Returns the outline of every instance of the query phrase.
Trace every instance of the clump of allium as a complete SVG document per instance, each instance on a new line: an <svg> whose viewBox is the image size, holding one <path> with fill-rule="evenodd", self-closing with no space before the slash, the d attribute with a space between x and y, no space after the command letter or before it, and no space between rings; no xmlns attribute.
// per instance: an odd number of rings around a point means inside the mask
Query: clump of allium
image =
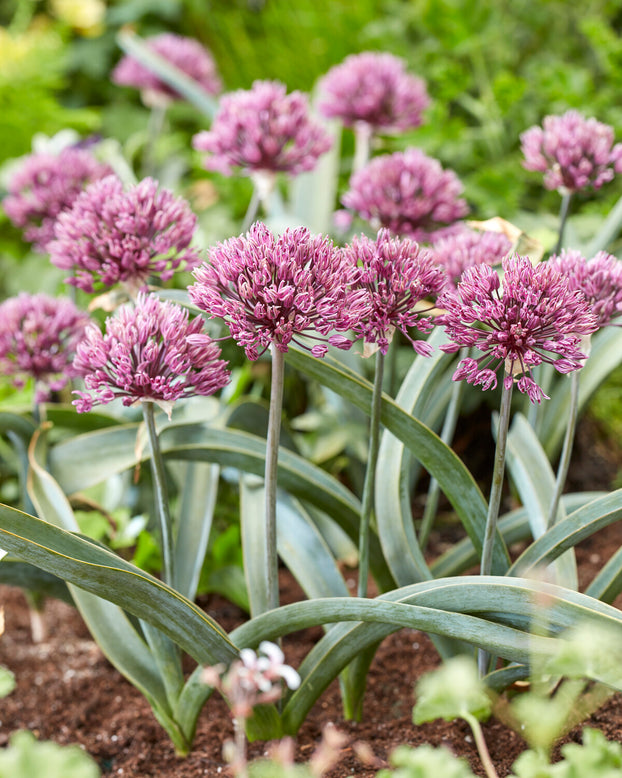
<svg viewBox="0 0 622 778"><path fill-rule="evenodd" d="M211 53L197 40L171 33L163 33L146 39L145 43L152 51L166 60L200 85L208 94L215 95L221 91L222 85ZM160 104L181 99L181 95L130 55L126 55L119 62L111 74L111 78L116 84L134 87L140 90L146 105Z"/></svg>
<svg viewBox="0 0 622 778"><path fill-rule="evenodd" d="M463 186L453 171L443 169L438 161L427 156L420 149L410 148L405 151L376 157L351 177L349 189L342 198L342 204L356 212L375 227L387 227L393 234L410 237L421 242L434 240L446 233L447 228L466 215L468 207L462 196Z"/></svg>
<svg viewBox="0 0 622 778"><path fill-rule="evenodd" d="M192 272L197 282L189 287L190 300L211 317L219 317L225 321L234 339L244 348L249 359L254 360L273 344L280 352L286 352L291 341L299 343L297 336L304 335L320 341L311 350L314 356L323 357L327 351L326 336L333 330L348 330L349 321L345 308L347 286L356 271L326 236L312 234L305 228L288 229L280 236L274 236L264 224L256 222L247 234L227 240L211 249L208 261ZM328 341L340 347L350 347L342 336L331 336Z"/></svg>
<svg viewBox="0 0 622 778"><path fill-rule="evenodd" d="M374 131L392 132L418 127L422 122L422 112L430 105L424 81L406 72L404 61L388 53L364 52L348 56L341 64L330 69L319 83L320 99L318 105L319 112L327 118L339 118L345 126L351 127L360 122L367 124Z"/></svg>
<svg viewBox="0 0 622 778"><path fill-rule="evenodd" d="M0 372L6 376L12 376L14 385L21 388L29 376L35 379L35 402L42 402L48 399L51 393L62 389L70 378L76 375L72 363L78 344L84 336L85 329L90 320L87 314L81 311L68 298L55 298L42 294L22 293L0 304Z"/></svg>
<svg viewBox="0 0 622 778"><path fill-rule="evenodd" d="M196 224L196 217L185 200L176 196L168 189L159 189L156 181L148 177L125 191L122 182L114 176L109 176L89 186L78 196L72 208L60 216L55 227L55 239L49 245L52 263L73 274L65 281L89 293L112 287L121 282L132 295L146 286L150 275L157 275L161 283L169 280L178 268L192 269L200 262L197 251L190 246Z"/></svg>
<svg viewBox="0 0 622 778"><path fill-rule="evenodd" d="M223 388L229 380L226 362L220 359L220 347L203 331L203 318L199 317L189 320L188 311L169 301L164 301L156 296L139 293L135 304L129 303L120 307L113 316L107 318L104 335L96 324L92 324L87 328L84 339L78 346L73 366L78 375L83 377L86 391L75 391L74 405L80 413L90 411L95 404L106 404L117 398L122 398L123 405L129 406L142 401L154 402L170 414L173 402L196 395L208 396Z"/></svg>
<svg viewBox="0 0 622 778"><path fill-rule="evenodd" d="M351 328L357 338L363 338L367 353L377 348L385 355L395 330L400 330L412 344L415 351L426 356L431 353L431 348L425 341L412 339L407 328L413 328L425 333L433 327L432 321L420 315L423 311L421 304L424 299L439 291L444 282L443 272L434 262L431 254L410 239L401 240L391 236L389 230L380 230L375 242L364 235L354 237L350 245L344 247L346 256L358 270L352 286L352 294L356 296L355 304L361 311L360 316L353 321Z"/></svg>
<svg viewBox="0 0 622 778"><path fill-rule="evenodd" d="M542 263L534 267L527 256L512 255L503 260L503 283L494 268L483 263L466 270L455 292L447 290L438 297L437 306L447 311L439 318L452 342L441 347L445 352L453 353L464 347L477 349L483 355L477 358L469 357L461 360L452 378L481 386L484 390L496 387L498 370L504 368L504 388L509 389L513 383L535 403L548 398L531 376L531 369L542 363L550 363L559 373L568 373L581 367L587 355L579 349L583 337L594 332L598 326L584 293L570 288L568 280L549 263Z"/></svg>
<svg viewBox="0 0 622 778"><path fill-rule="evenodd" d="M615 256L603 251L598 252L594 257L588 260L578 250L562 250L561 255L552 257L549 262L556 270L567 278L571 289L578 289L585 295L597 320L598 328L602 328L611 324L622 315L622 263Z"/></svg>
<svg viewBox="0 0 622 778"><path fill-rule="evenodd" d="M320 155L326 152L331 146L331 140L324 127L310 117L307 97L298 90L286 95L286 86L276 81L255 81L250 90L238 90L221 97L220 106L209 131L204 131L194 136L193 145L197 150L210 153L203 162L206 168L230 176L236 166L248 173L271 173L284 172L294 175L314 168Z"/></svg>
<svg viewBox="0 0 622 778"><path fill-rule="evenodd" d="M24 230L24 239L33 244L33 248L42 253L46 251L48 244L54 237L54 225L59 215L70 208L78 196L87 185L110 174L110 167L101 163L87 150L68 146L57 154L46 152L31 154L17 168L8 181L8 193L3 202L3 207L12 224Z"/></svg>
<svg viewBox="0 0 622 778"><path fill-rule="evenodd" d="M512 243L506 235L500 232L474 230L466 227L455 233L440 239L433 244L431 248L434 259L445 271L447 285L455 287L467 268L480 264L498 265L506 254L512 249Z"/></svg>
<svg viewBox="0 0 622 778"><path fill-rule="evenodd" d="M616 172L622 171L622 144L614 144L614 129L592 118L587 119L576 110L571 110L560 116L552 115L544 118L542 127L534 126L520 135L524 160L523 164L526 169L544 173L544 184L547 189L570 193L590 187L598 189L605 183L612 180Z"/></svg>

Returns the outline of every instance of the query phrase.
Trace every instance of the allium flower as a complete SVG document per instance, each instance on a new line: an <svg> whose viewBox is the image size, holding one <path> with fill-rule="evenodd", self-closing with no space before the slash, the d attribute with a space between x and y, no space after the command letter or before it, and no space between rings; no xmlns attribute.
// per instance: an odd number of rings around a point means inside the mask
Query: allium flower
<svg viewBox="0 0 622 778"><path fill-rule="evenodd" d="M211 53L200 43L194 39L170 33L163 33L146 39L146 44L152 51L168 61L186 75L196 81L208 94L215 95L221 91L222 85ZM142 91L144 102L149 105L168 101L182 99L178 92L162 81L151 71L129 55L125 55L119 62L111 74L111 80L118 84L134 87Z"/></svg>
<svg viewBox="0 0 622 778"><path fill-rule="evenodd" d="M544 173L544 184L547 189L570 193L590 187L598 189L605 183L613 179L615 173L622 171L622 144L614 144L614 129L592 118L587 119L576 110L571 110L560 116L552 115L544 118L543 127L534 126L520 135L525 160L523 164L526 169Z"/></svg>
<svg viewBox="0 0 622 778"><path fill-rule="evenodd" d="M584 295L578 290L571 290L567 279L548 263L542 263L534 267L526 256L511 255L503 260L503 284L494 268L484 264L467 269L455 292L447 290L438 297L437 305L447 311L439 320L453 342L440 348L451 353L463 347L475 348L484 353L479 357L462 359L452 379L481 385L484 390L496 387L498 370L503 367L505 373L504 386L509 389L513 383L535 403L547 397L531 376L531 368L544 362L550 364L561 373L567 373L580 368L586 356L579 348L582 337L596 331L596 320Z"/></svg>
<svg viewBox="0 0 622 778"><path fill-rule="evenodd" d="M473 266L484 263L493 266L501 263L502 258L512 249L512 243L507 236L499 232L474 230L466 227L455 233L442 238L435 242L431 248L434 259L445 270L447 285L455 287L466 269Z"/></svg>
<svg viewBox="0 0 622 778"><path fill-rule="evenodd" d="M194 136L193 144L196 149L211 154L204 162L206 168L231 176L234 166L251 173L275 173L281 171L295 175L301 172L311 170L316 164L318 157L330 148L331 140L324 128L310 118L307 97L297 90L287 95L285 85L275 81L256 81L250 90L239 90L223 96L220 102L220 107L209 131L204 131Z"/></svg>
<svg viewBox="0 0 622 778"><path fill-rule="evenodd" d="M462 184L453 171L443 169L438 161L427 156L420 149L410 148L405 151L376 157L351 177L349 190L342 198L342 203L358 213L376 227L385 227L395 234L413 238L421 242L433 240L445 234L446 228L465 216L468 210L467 204L460 196L463 190Z"/></svg>
<svg viewBox="0 0 622 778"><path fill-rule="evenodd" d="M73 272L66 282L91 293L122 282L132 294L145 286L150 275L157 274L162 282L168 281L182 264L189 270L200 262L198 254L190 245L197 220L186 201L166 189L159 189L156 180L147 178L125 192L120 180L114 176L109 176L87 187L76 200L72 209L60 215L55 227L56 239L48 245L52 261L57 267Z"/></svg>
<svg viewBox="0 0 622 778"><path fill-rule="evenodd" d="M234 339L244 348L249 359L254 360L273 343L279 351L286 352L291 341L297 342L297 336L304 334L319 340L318 333L325 336L333 329L342 330L348 329L349 322L344 309L347 285L356 271L326 236L311 235L306 228L289 229L276 238L263 223L256 222L247 234L220 243L210 251L209 261L193 271L196 283L189 287L190 299L210 316L224 318ZM327 344L323 341L310 349L315 356L325 356ZM350 347L342 336L331 336L328 340L339 347Z"/></svg>
<svg viewBox="0 0 622 778"><path fill-rule="evenodd" d="M4 209L13 224L24 230L24 237L38 252L46 252L48 243L54 238L54 224L60 213L69 209L82 190L89 184L108 175L112 172L108 166L101 163L87 150L70 147L62 150L59 154L45 153L32 154L15 170L8 183L8 193L3 202Z"/></svg>
<svg viewBox="0 0 622 778"><path fill-rule="evenodd" d="M379 230L376 242L363 235L354 237L350 245L345 247L345 255L357 269L357 276L352 285L352 294L359 295L355 304L361 307L361 315L351 325L356 336L364 339L365 345L374 344L385 355L395 329L400 330L411 342L415 351L426 356L432 352L426 341L412 340L407 328L413 327L422 332L428 332L433 325L430 319L422 318L420 304L426 297L439 291L444 281L443 271L435 265L431 254L409 239L400 240L391 236L387 229Z"/></svg>
<svg viewBox="0 0 622 778"><path fill-rule="evenodd" d="M240 651L240 659L233 662L225 673L225 666L219 665L204 668L202 676L203 681L211 686L220 690L229 702L234 718L248 718L256 705L274 702L280 698L282 693L281 680L291 689L296 689L300 684L300 676L293 668L284 662L284 654L276 644L264 640L259 646L260 657L253 649L245 648Z"/></svg>
<svg viewBox="0 0 622 778"><path fill-rule="evenodd" d="M348 127L360 122L366 123L375 131L391 132L418 127L422 122L422 112L430 105L424 81L406 72L404 60L387 53L365 52L348 56L342 63L330 69L319 83L320 99L317 110L328 118L337 117Z"/></svg>
<svg viewBox="0 0 622 778"><path fill-rule="evenodd" d="M566 277L572 290L578 289L584 294L590 304L592 312L596 317L598 329L614 323L614 319L622 316L622 263L615 256L603 251L598 252L592 259L588 260L577 250L563 250L559 256L552 257L549 261L550 265Z"/></svg>
<svg viewBox="0 0 622 778"><path fill-rule="evenodd" d="M119 396L126 407L142 401L155 402L170 414L172 404L177 400L195 395L210 396L230 381L225 362L219 359L221 349L208 335L202 332L203 321L200 316L189 321L187 310L155 296L139 293L135 304L122 305L107 321L104 335L94 323L87 328L83 341L78 346L73 364L74 369L82 377L87 391L76 391L77 399L73 401L80 413L90 411L95 404L107 404Z"/></svg>
<svg viewBox="0 0 622 778"><path fill-rule="evenodd" d="M0 372L4 375L13 377L13 383L19 387L23 386L26 378L33 377L35 381L35 402L42 402L48 399L51 392L60 390L76 373L72 365L77 345L83 337L85 329L90 320L87 314L79 310L68 298L53 298L46 295L21 293L16 297L5 300L0 306Z"/></svg>

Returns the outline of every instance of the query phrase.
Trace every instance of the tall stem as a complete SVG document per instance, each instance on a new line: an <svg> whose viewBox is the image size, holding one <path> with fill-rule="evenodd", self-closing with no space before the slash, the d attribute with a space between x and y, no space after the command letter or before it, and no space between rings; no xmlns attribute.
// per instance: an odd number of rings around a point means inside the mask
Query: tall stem
<svg viewBox="0 0 622 778"><path fill-rule="evenodd" d="M374 496L374 484L378 454L380 431L380 419L384 365L384 355L379 350L376 354L375 375L370 420L369 452L364 482L359 534L359 565L358 596L363 597L367 596L367 586L369 570L370 522Z"/></svg>
<svg viewBox="0 0 622 778"><path fill-rule="evenodd" d="M563 238L569 210L572 194L571 192L567 192L562 195L562 200L560 208L559 224L558 239L553 253L557 255L560 253L563 243Z"/></svg>
<svg viewBox="0 0 622 778"><path fill-rule="evenodd" d="M155 150L158 139L162 132L167 108L167 104L158 103L151 106L147 130L147 140L144 152L142 168L143 176L154 176L156 171Z"/></svg>
<svg viewBox="0 0 622 778"><path fill-rule="evenodd" d="M438 480L432 477L429 487L418 540L422 551L425 549L437 510L440 491ZM460 403L464 387L464 381L457 381L453 383L451 396L441 433L441 440L449 445L453 439L458 419L460 408ZM466 348L459 359L466 357L468 350Z"/></svg>
<svg viewBox="0 0 622 778"><path fill-rule="evenodd" d="M273 343L271 347L272 363L272 373L268 429L266 445L265 476L265 543L263 551L267 584L267 606L269 610L279 606L276 518L278 454L281 424L285 362L283 354Z"/></svg>
<svg viewBox="0 0 622 778"><path fill-rule="evenodd" d="M498 425L497 438L490 497L483 544L480 571L480 575L489 575L492 567L492 559L495 535L501 500L505 466L507 440L509 425L512 390L512 384L508 390L503 385Z"/></svg>
<svg viewBox="0 0 622 778"><path fill-rule="evenodd" d="M570 399L570 404L568 416L568 420L557 472L554 494L549 508L547 520L547 529L551 527L555 524L558 507L566 480L569 468L573 446L578 415L579 382L580 370L576 370L571 376Z"/></svg>
<svg viewBox="0 0 622 778"><path fill-rule="evenodd" d="M358 172L361 168L365 166L369 160L371 148L372 130L371 126L366 122L357 122L354 126L354 134L355 144L352 173Z"/></svg>
<svg viewBox="0 0 622 778"><path fill-rule="evenodd" d="M150 401L142 402L143 415L148 433L151 452L150 462L155 492L155 502L157 518L161 537L161 548L163 564L162 577L165 583L174 586L172 525L170 516L164 466L155 424L154 403Z"/></svg>

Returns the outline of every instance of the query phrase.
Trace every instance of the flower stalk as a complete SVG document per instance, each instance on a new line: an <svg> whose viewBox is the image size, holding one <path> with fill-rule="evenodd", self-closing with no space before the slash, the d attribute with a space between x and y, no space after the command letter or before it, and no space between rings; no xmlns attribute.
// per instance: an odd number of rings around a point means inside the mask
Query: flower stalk
<svg viewBox="0 0 622 778"><path fill-rule="evenodd" d="M580 371L576 371L571 375L570 396L570 404L566 429L556 477L554 493L549 508L546 525L547 529L555 525L559 503L568 473L572 452L578 416Z"/></svg>
<svg viewBox="0 0 622 778"><path fill-rule="evenodd" d="M376 354L375 375L372 398L370 425L369 451L364 483L359 534L359 576L357 593L359 597L366 597L369 571L370 524L372 508L374 499L374 485L378 455L380 432L380 422L385 355L379 350Z"/></svg>

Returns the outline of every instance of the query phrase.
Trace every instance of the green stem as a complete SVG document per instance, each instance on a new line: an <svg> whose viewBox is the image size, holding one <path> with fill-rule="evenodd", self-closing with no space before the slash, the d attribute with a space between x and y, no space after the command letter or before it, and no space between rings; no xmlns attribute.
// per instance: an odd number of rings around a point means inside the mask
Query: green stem
<svg viewBox="0 0 622 778"><path fill-rule="evenodd" d="M395 394L397 379L397 357L399 345L399 333L395 332L393 337L389 345L386 357L386 369L384 372L384 392L393 398Z"/></svg>
<svg viewBox="0 0 622 778"><path fill-rule="evenodd" d="M378 454L380 431L380 422L384 365L384 354L380 350L376 354L375 374L370 419L370 431L369 452L364 482L359 535L359 568L358 597L366 597L369 571L370 522L374 496L374 484Z"/></svg>
<svg viewBox="0 0 622 778"><path fill-rule="evenodd" d="M276 521L277 487L278 454L281 424L285 362L283 353L273 343L271 347L272 363L272 373L268 428L266 447L265 476L265 543L263 551L267 585L267 610L278 607L279 603L278 578L278 567Z"/></svg>
<svg viewBox="0 0 622 778"><path fill-rule="evenodd" d="M357 122L354 126L354 133L355 145L352 169L352 173L356 173L367 164L370 156L372 133L372 127L366 122Z"/></svg>
<svg viewBox="0 0 622 778"><path fill-rule="evenodd" d="M573 446L578 415L579 383L580 370L577 370L571 375L570 405L568 415L568 420L564 440L557 471L554 494L549 508L546 526L549 528L555 524L557 516L558 507L566 480L569 468Z"/></svg>
<svg viewBox="0 0 622 778"><path fill-rule="evenodd" d="M509 425L512 390L512 384L508 390L503 386L499 420L491 490L483 544L480 571L481 576L491 574L493 549L501 500L505 466L507 440Z"/></svg>
<svg viewBox="0 0 622 778"><path fill-rule="evenodd" d="M147 130L147 140L144 152L142 168L143 176L154 176L156 171L155 156L155 149L157 141L162 132L167 108L165 104L156 104L151 107Z"/></svg>
<svg viewBox="0 0 622 778"><path fill-rule="evenodd" d="M162 577L164 582L174 587L172 524L169 509L165 471L155 424L154 403L150 401L142 402L143 415L148 433L151 452L150 462L155 492L155 504L161 539L161 548L163 564Z"/></svg>
<svg viewBox="0 0 622 778"><path fill-rule="evenodd" d="M260 195L258 187L254 185L250 201L243 221L242 228L243 233L247 232L257 215L261 201Z"/></svg>
<svg viewBox="0 0 622 778"><path fill-rule="evenodd" d="M480 723L471 713L463 713L462 716L469 725L472 731L477 749L487 778L499 778L496 771L487 746Z"/></svg>
<svg viewBox="0 0 622 778"><path fill-rule="evenodd" d="M572 194L571 192L567 192L562 195L562 200L560 208L559 224L558 239L553 253L557 255L560 253L563 243L564 232L569 212L569 210Z"/></svg>
<svg viewBox="0 0 622 778"><path fill-rule="evenodd" d="M419 545L424 552L437 510L440 491L440 486L436 478L431 478L419 534ZM453 439L459 415L460 405L464 387L464 381L457 381L453 383L451 396L441 433L441 440L449 445ZM460 355L460 359L466 357L466 351Z"/></svg>

